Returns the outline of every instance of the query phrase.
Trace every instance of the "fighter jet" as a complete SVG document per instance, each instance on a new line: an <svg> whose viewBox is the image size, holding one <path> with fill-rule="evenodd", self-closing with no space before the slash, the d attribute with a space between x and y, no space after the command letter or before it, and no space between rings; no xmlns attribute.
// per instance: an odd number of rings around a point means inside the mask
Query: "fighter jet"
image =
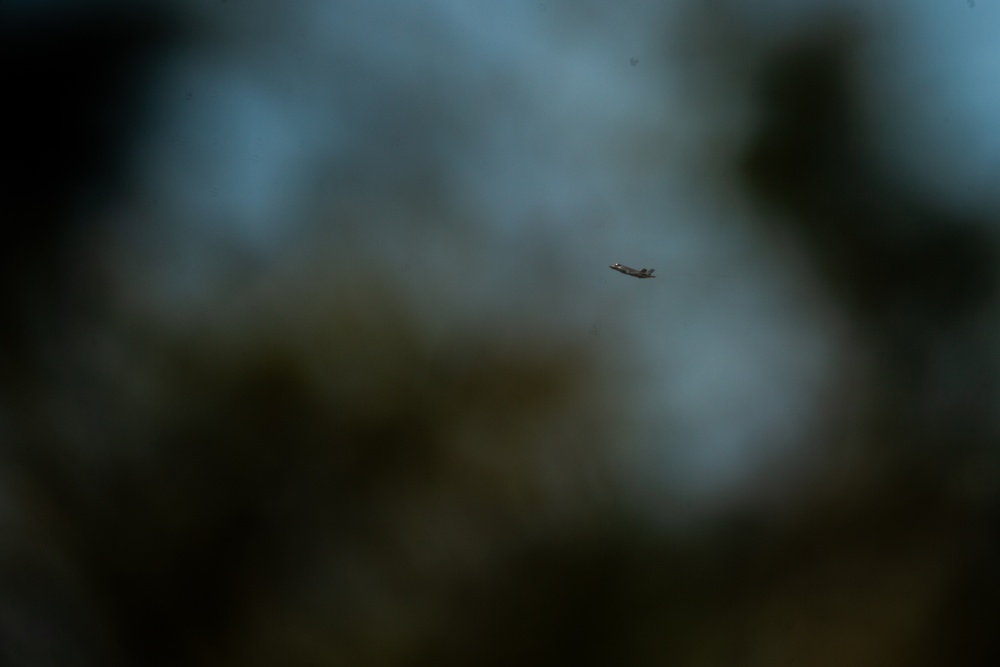
<svg viewBox="0 0 1000 667"><path fill-rule="evenodd" d="M608 267L627 275L638 278L654 278L653 273L656 269L648 269L644 268L640 269L636 269L617 263L616 263Z"/></svg>

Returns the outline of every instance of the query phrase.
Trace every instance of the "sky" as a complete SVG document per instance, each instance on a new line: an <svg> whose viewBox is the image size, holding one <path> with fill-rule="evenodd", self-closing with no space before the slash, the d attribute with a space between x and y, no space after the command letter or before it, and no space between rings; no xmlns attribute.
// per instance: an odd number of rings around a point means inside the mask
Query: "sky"
<svg viewBox="0 0 1000 667"><path fill-rule="evenodd" d="M350 272L377 270L418 302L429 284L447 298L426 306L440 322L531 320L550 322L591 341L621 363L607 380L632 397L632 427L623 466L652 487L663 478L695 497L724 495L769 465L809 460L801 445L822 422L833 371L851 345L842 315L827 299L793 246L761 232L754 210L720 168L753 126L751 91L730 91L727 105L706 105L705 56L680 30L692 13L724 8L760 32L793 30L837 7L867 24L865 89L887 167L900 178L972 211L996 207L1000 169L1000 2L985 0L704 2L526 0L312 1L181 1L199 32L160 63L148 92L152 129L134 148L130 196L106 215L113 230L140 216L146 233L116 232L132 278L154 305L181 318L218 297L207 285L229 285L227 275L259 275L301 258L301 246ZM606 268L613 262L656 268L658 280L634 281Z"/></svg>

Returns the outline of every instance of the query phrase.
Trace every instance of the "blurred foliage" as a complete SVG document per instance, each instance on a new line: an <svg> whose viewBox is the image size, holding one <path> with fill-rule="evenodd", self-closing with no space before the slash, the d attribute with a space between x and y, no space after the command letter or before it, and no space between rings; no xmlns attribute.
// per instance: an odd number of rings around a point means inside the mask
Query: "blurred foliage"
<svg viewBox="0 0 1000 667"><path fill-rule="evenodd" d="M601 388L600 360L570 339L521 328L434 333L391 292L374 288L316 290L306 276L191 330L179 331L119 302L115 285L77 280L80 257L64 250L79 235L79 199L113 194L117 181L108 175L92 185L93 165L115 163L139 119L130 113L101 140L85 119L123 111L120 66L138 67L148 15L111 13L70 27L5 26L52 38L23 40L46 57L22 58L17 80L32 91L65 54L67 29L102 49L73 51L81 71L108 83L67 113L59 142L82 147L49 182L26 171L23 186L45 190L46 199L12 198L11 235L30 225L38 263L5 263L0 490L0 663L7 665L448 665L471 664L885 665L992 664L1000 657L996 636L998 525L994 352L995 238L984 228L879 177L858 122L850 33L827 27L760 50L761 125L743 152L739 181L799 243L858 334L860 374L846 368L831 430L817 446L829 454L828 464L795 503L767 515L733 508L724 517L675 532L649 527L623 503L610 460L623 435L618 403ZM49 119L25 112L25 136L43 136ZM741 58L722 42L710 45L720 60ZM36 161L51 143L18 149Z"/></svg>

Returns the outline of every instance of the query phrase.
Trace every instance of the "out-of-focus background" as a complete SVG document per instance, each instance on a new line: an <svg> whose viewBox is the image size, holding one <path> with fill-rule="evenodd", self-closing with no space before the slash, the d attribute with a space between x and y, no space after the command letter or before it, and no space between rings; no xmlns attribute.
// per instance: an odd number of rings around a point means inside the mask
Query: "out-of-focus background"
<svg viewBox="0 0 1000 667"><path fill-rule="evenodd" d="M585 0L38 2L9 0L0 7L0 67L5 111L0 222L0 665L1000 665L1000 440L997 252L1000 206L1000 3L984 0L858 2ZM657 280L637 281L607 269L612 262L656 268Z"/></svg>

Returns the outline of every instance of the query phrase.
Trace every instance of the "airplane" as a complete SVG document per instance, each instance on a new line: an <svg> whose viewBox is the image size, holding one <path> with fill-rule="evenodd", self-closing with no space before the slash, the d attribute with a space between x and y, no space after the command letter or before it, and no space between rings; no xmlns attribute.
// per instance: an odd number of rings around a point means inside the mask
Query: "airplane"
<svg viewBox="0 0 1000 667"><path fill-rule="evenodd" d="M617 263L609 266L609 267L624 274L638 278L655 278L653 273L656 269L648 269L644 268L640 269L636 269Z"/></svg>

